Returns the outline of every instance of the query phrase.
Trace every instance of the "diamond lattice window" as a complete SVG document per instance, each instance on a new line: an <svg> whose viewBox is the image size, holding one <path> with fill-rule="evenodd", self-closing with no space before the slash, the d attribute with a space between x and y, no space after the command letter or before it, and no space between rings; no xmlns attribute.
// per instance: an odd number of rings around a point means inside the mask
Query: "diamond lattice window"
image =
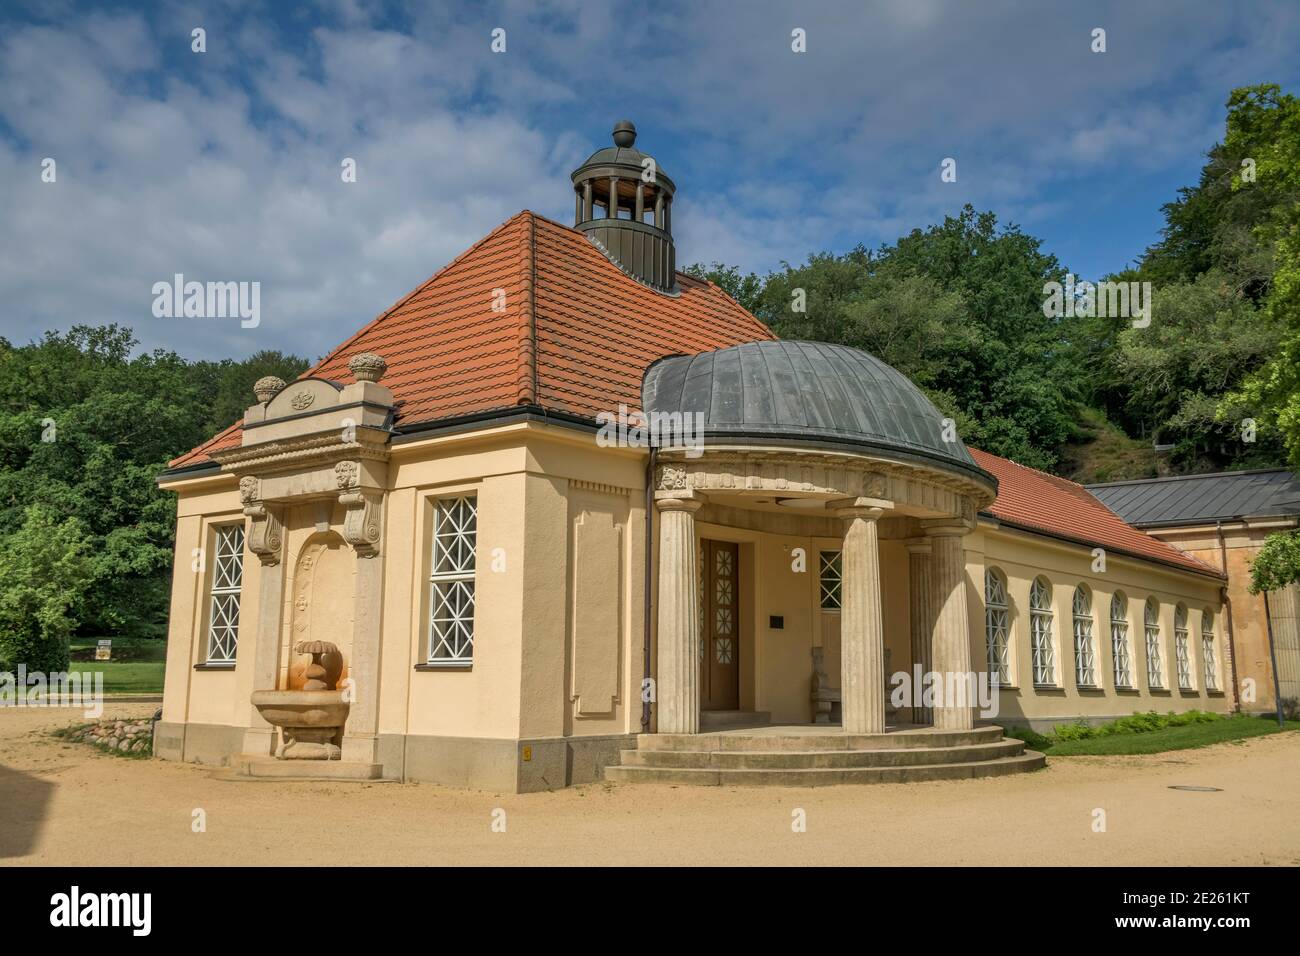
<svg viewBox="0 0 1300 956"><path fill-rule="evenodd" d="M1030 591L1031 644L1034 683L1038 685L1055 686L1053 639L1053 613L1051 607L1051 595L1050 588L1044 580L1040 578L1033 581Z"/></svg>
<svg viewBox="0 0 1300 956"><path fill-rule="evenodd" d="M1144 612L1145 645L1146 649L1148 684L1150 688L1163 688L1162 665L1160 648L1159 608L1155 599L1148 599Z"/></svg>
<svg viewBox="0 0 1300 956"><path fill-rule="evenodd" d="M1201 635L1205 688L1213 692L1218 689L1217 671L1215 651L1214 616L1207 610L1202 613L1202 631Z"/></svg>
<svg viewBox="0 0 1300 956"><path fill-rule="evenodd" d="M1093 624L1091 600L1091 592L1084 585L1078 585L1074 593L1073 604L1073 630L1077 685L1081 687L1094 687L1098 685L1093 637Z"/></svg>
<svg viewBox="0 0 1300 956"><path fill-rule="evenodd" d="M1011 684L1008 647L1009 613L1005 581L997 571L990 569L986 571L985 590L986 643L988 670L992 683L999 685Z"/></svg>
<svg viewBox="0 0 1300 956"><path fill-rule="evenodd" d="M244 529L242 525L229 525L215 528L213 577L211 587L207 659L208 663L233 663L236 656L242 579L244 540Z"/></svg>
<svg viewBox="0 0 1300 956"><path fill-rule="evenodd" d="M1111 607L1111 629L1114 681L1116 688L1129 688L1133 686L1132 679L1131 658L1129 644L1129 626L1127 618L1127 600L1122 592L1117 592L1112 596Z"/></svg>
<svg viewBox="0 0 1300 956"><path fill-rule="evenodd" d="M1192 671L1189 647L1189 633L1187 623L1187 609L1181 605L1176 608L1174 632L1176 664L1179 689L1192 689Z"/></svg>
<svg viewBox="0 0 1300 956"><path fill-rule="evenodd" d="M431 585L431 618L429 663L469 664L473 660L477 519L475 495L436 501L435 508Z"/></svg>
<svg viewBox="0 0 1300 956"><path fill-rule="evenodd" d="M825 610L837 610L841 608L842 585L841 552L835 551L821 551L820 556L820 607Z"/></svg>

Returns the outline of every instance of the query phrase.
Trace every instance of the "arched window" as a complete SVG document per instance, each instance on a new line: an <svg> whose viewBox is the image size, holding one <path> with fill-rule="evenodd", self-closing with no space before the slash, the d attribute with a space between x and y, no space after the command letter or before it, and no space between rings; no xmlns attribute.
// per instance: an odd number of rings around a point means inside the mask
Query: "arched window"
<svg viewBox="0 0 1300 956"><path fill-rule="evenodd" d="M1053 646L1053 617L1050 585L1042 578L1036 578L1031 585L1030 594L1030 613L1031 623L1033 678L1035 685L1055 686Z"/></svg>
<svg viewBox="0 0 1300 956"><path fill-rule="evenodd" d="M1073 600L1073 628L1076 671L1076 684L1081 687L1094 687L1098 684L1093 643L1093 626L1091 592L1085 585L1080 584L1075 590Z"/></svg>
<svg viewBox="0 0 1300 956"><path fill-rule="evenodd" d="M1157 689L1163 688L1162 667L1160 647L1159 605L1154 598L1149 598L1146 603L1144 613L1145 642L1147 661L1148 687Z"/></svg>
<svg viewBox="0 0 1300 956"><path fill-rule="evenodd" d="M1202 614L1201 625L1201 637L1205 687L1207 691L1218 691L1218 686L1215 649L1214 614L1210 609L1205 609Z"/></svg>
<svg viewBox="0 0 1300 956"><path fill-rule="evenodd" d="M1113 594L1110 607L1110 621L1112 644L1112 654L1114 673L1114 683L1116 688L1132 688L1133 683L1129 639L1129 625L1127 617L1128 610L1127 599L1123 592L1118 591Z"/></svg>
<svg viewBox="0 0 1300 956"><path fill-rule="evenodd" d="M994 569L987 569L985 580L985 606L987 663L991 682L996 685L1006 685L1011 683L1008 648L1009 622L1009 610L1006 583L1001 573Z"/></svg>
<svg viewBox="0 0 1300 956"><path fill-rule="evenodd" d="M1192 671L1189 647L1189 635L1187 619L1187 608L1181 602L1175 609L1174 630L1176 665L1179 689L1193 689Z"/></svg>

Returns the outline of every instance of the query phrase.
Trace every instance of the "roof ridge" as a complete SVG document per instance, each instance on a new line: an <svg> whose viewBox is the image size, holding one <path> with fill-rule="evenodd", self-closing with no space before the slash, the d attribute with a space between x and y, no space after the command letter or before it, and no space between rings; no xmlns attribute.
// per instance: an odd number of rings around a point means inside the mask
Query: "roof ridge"
<svg viewBox="0 0 1300 956"><path fill-rule="evenodd" d="M767 323L742 305L724 289L711 280L693 275L681 269L675 269L675 277L688 279L691 283L696 283L710 287L720 292L723 296L761 329L775 338L775 334ZM562 231L585 240L600 252L600 247L583 231L542 214L524 210L535 220L539 220ZM666 295L637 278L602 252L602 258L616 269L620 274L636 283L639 287L661 295Z"/></svg>
<svg viewBox="0 0 1300 956"><path fill-rule="evenodd" d="M313 375L317 370L382 321L426 289L442 276L523 217L532 215L529 210L525 209L507 219L451 260L438 269L424 281L394 303L320 359L302 374L299 379Z"/></svg>
<svg viewBox="0 0 1300 956"><path fill-rule="evenodd" d="M1034 474L1055 483L1063 483L1071 487L1087 492L1087 487L1062 476L1058 476L1042 470L1027 466L1008 458L1003 458L981 449L975 449L971 446L966 446L973 450L978 450L987 455L1000 458L1015 467Z"/></svg>
<svg viewBox="0 0 1300 956"><path fill-rule="evenodd" d="M1130 523L1084 486L980 449L970 449L981 467L991 470L999 480L999 497L988 510L995 518L1012 526L1041 531L1072 541L1092 544L1137 558L1194 570L1203 570L1217 577L1223 577L1218 568ZM1110 521L1133 537L1128 543L1107 533L1103 527L1071 528L1050 520L1050 514L1026 517L1022 506L1015 501L1015 496L1027 494L1024 487L1014 488L1015 482L1041 481L1059 494L1067 495L1077 505L1087 509L1079 515L1090 514ZM995 462L1006 471L1006 479L993 466ZM1040 510L1048 506L1041 500L1034 503ZM1138 547L1139 539L1146 547Z"/></svg>
<svg viewBox="0 0 1300 956"><path fill-rule="evenodd" d="M516 402L521 405L536 404L538 393L536 315L536 217L527 209L520 214L527 217L528 229L521 234L522 259L521 300L516 345Z"/></svg>
<svg viewBox="0 0 1300 956"><path fill-rule="evenodd" d="M1276 467L1274 468L1230 470L1180 475L1158 476L1153 478L1137 479L1126 479L1110 482L1093 483L1084 487L1113 487L1125 485L1152 484L1158 482L1163 482L1196 479L1219 478L1253 475L1292 473L1291 469L1287 467Z"/></svg>

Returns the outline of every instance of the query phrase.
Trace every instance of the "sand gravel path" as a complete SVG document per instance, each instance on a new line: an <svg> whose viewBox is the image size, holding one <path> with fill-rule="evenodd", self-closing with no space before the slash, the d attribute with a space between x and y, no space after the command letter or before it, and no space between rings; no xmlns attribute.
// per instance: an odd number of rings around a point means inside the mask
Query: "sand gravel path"
<svg viewBox="0 0 1300 956"><path fill-rule="evenodd" d="M50 729L80 721L73 711L0 708L0 864L88 865L365 864L644 864L941 865L945 864L1300 865L1300 734L1291 733L1197 750L1142 757L1058 758L1036 774L987 780L811 789L739 789L597 784L547 794L497 795L418 784L261 783L215 780L206 768L154 760L124 760L49 737ZM146 716L155 704L109 706L107 717ZM1224 792L1198 793L1169 790L1171 783L1216 786ZM795 809L806 812L807 832L791 832ZM1106 833L1092 832L1095 807L1106 812ZM191 831L196 808L206 815L206 833ZM506 832L493 832L493 813L505 810Z"/></svg>

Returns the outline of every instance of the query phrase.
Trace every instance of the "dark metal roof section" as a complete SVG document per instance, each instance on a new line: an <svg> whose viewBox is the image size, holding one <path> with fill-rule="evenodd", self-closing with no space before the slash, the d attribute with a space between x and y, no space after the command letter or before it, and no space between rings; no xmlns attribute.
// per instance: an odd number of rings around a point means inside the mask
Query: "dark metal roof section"
<svg viewBox="0 0 1300 956"><path fill-rule="evenodd" d="M1177 526L1224 520L1271 517L1300 516L1300 482L1292 472L1282 469L1245 471L1116 482L1086 486L1091 493L1128 523L1140 527Z"/></svg>
<svg viewBox="0 0 1300 956"><path fill-rule="evenodd" d="M672 239L671 212L675 185L651 157L635 148L636 128L630 121L624 120L616 124L612 134L615 145L598 150L571 175L575 193L575 226L628 274L660 292L673 293L676 289L675 247Z"/></svg>
<svg viewBox="0 0 1300 956"><path fill-rule="evenodd" d="M649 366L642 383L642 402L645 413L703 413L705 443L732 440L867 451L944 467L996 487L995 479L977 465L962 441L944 442L943 415L907 377L868 353L850 347L820 342L778 340L753 342L696 355L666 357Z"/></svg>

